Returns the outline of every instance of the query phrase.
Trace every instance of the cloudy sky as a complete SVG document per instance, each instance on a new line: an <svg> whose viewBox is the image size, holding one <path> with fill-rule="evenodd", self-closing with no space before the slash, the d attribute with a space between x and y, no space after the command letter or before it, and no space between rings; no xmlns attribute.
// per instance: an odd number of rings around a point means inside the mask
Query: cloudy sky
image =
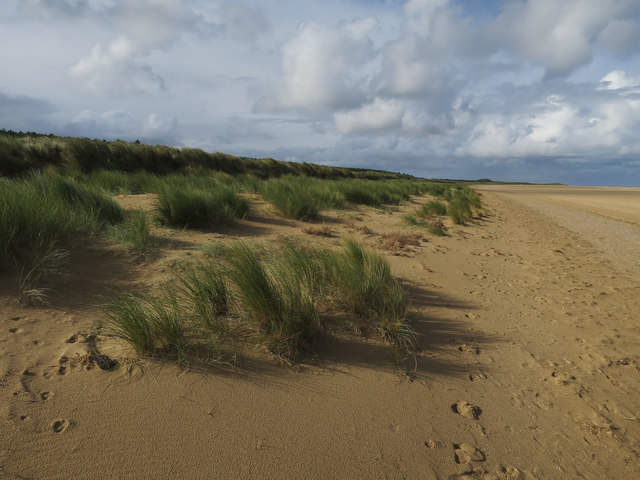
<svg viewBox="0 0 640 480"><path fill-rule="evenodd" d="M96 138L136 140L251 156L399 171L432 178L482 178L601 185L640 185L640 0L133 0L2 0L0 10L0 128Z"/></svg>

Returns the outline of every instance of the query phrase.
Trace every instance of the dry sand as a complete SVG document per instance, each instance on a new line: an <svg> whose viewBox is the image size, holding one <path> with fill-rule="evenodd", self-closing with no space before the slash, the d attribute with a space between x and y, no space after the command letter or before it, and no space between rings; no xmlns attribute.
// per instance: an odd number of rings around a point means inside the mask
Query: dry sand
<svg viewBox="0 0 640 480"><path fill-rule="evenodd" d="M453 227L448 238L425 237L421 245L388 255L395 273L410 281L414 324L422 335L417 356L404 362L405 374L392 370L389 349L374 338L341 330L330 336L316 358L290 367L278 366L261 353L242 359L237 370L195 368L188 371L152 361L125 363L117 371L103 371L85 361L93 343L86 338L105 317L95 301L115 290L152 285L170 274L169 265L178 258L197 258L201 244L238 238L272 241L279 235L303 235L303 223L281 220L270 212L268 206L254 199L255 215L237 226L214 233L166 231L162 251L151 261L133 261L103 241L76 253L67 275L54 285L58 293L47 308L24 308L15 303L15 278L0 278L0 477L12 479L338 478L481 479L640 478L640 298L638 190L569 189L562 187L486 187L482 194L489 216L462 227ZM332 213L324 219L335 232L334 238L305 237L338 245L341 236L351 234L377 249L385 232L415 232L401 225L400 216L418 207L410 203L390 213L372 209ZM125 352L110 340L98 338L94 346L105 352ZM148 195L120 199L128 207L152 204ZM369 235L350 228L349 223L373 230Z"/></svg>

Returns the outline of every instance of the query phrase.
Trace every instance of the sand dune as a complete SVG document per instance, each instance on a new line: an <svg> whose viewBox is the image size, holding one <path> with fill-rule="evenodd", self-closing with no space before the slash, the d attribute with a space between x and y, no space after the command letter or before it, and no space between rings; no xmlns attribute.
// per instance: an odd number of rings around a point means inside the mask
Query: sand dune
<svg viewBox="0 0 640 480"><path fill-rule="evenodd" d="M393 371L389 348L372 336L346 329L331 332L316 358L287 367L276 364L260 352L243 360L237 369L194 368L187 370L150 360L125 362L126 351L111 340L91 335L105 316L97 304L113 290L151 285L166 277L172 260L196 257L203 243L241 238L273 242L281 235L294 235L329 244L340 244L340 236L353 235L373 248L381 248L381 233L415 230L402 225L400 216L418 207L411 203L391 212L365 208L347 212L332 212L324 218L336 234L330 238L305 236L302 222L278 220L266 205L254 198L254 217L216 233L171 231L172 245L148 262L137 262L100 243L76 254L68 273L55 287L58 293L47 308L24 308L14 303L14 278L0 278L0 409L0 477L9 479L262 478L555 479L559 478L620 479L640 478L640 282L636 190L551 190L547 187L492 187L481 190L489 216L465 226L452 227L450 237L425 237L418 245L388 254L395 273L409 281L412 299L412 317L421 337L418 352ZM94 347L120 359L122 367L114 371L102 371L87 355ZM122 198L126 206L150 205L148 196ZM371 233L353 228L367 225Z"/></svg>

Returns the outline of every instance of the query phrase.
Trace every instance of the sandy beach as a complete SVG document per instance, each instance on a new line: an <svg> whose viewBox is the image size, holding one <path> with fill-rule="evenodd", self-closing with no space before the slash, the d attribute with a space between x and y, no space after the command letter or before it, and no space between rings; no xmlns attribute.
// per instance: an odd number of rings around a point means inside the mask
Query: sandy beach
<svg viewBox="0 0 640 480"><path fill-rule="evenodd" d="M211 232L166 231L167 240L153 259L131 259L103 240L74 253L65 275L55 284L50 306L26 308L15 302L15 277L0 277L0 479L177 479L241 478L504 479L640 479L640 189L545 186L489 186L479 187L487 215L463 226L451 226L448 237L435 237L424 232L421 244L392 251L382 250L383 234L422 232L402 224L401 217L429 199L425 196L394 209L361 208L327 213L322 220L334 231L331 237L310 236L302 231L309 224L282 219L257 197L252 199L252 215L233 226ZM376 337L344 328L330 332L314 357L288 366L279 364L258 351L239 360L237 368L181 367L163 361L134 359L124 346L94 333L106 317L100 305L114 292L152 286L169 277L173 262L197 258L203 244L238 240L273 242L285 235L337 246L349 235L386 255L395 273L408 283L411 295L411 317L420 336L416 353L393 367L390 349ZM95 348L119 360L120 367L105 372L86 359ZM153 207L151 195L119 196L124 208Z"/></svg>

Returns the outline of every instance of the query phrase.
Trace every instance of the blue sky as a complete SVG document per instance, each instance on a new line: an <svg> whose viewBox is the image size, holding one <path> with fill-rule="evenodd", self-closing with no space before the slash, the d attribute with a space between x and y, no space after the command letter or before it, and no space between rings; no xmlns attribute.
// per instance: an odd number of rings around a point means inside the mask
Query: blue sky
<svg viewBox="0 0 640 480"><path fill-rule="evenodd" d="M4 0L0 6L0 62L0 128L110 139L116 138L191 147L251 156L400 171L430 178L481 178L600 185L640 186L640 0L444 0L310 1L270 0L220 1L188 0Z"/></svg>

